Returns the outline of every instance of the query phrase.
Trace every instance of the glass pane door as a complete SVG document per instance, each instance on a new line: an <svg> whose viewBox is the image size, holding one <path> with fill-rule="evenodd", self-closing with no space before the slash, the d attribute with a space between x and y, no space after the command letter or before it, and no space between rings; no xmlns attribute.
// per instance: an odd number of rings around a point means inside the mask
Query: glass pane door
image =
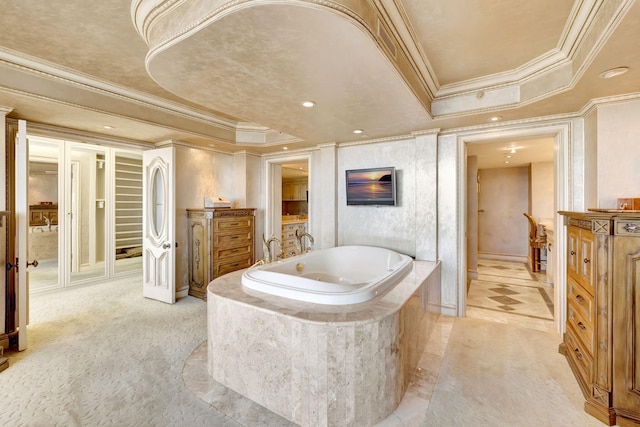
<svg viewBox="0 0 640 427"><path fill-rule="evenodd" d="M69 230L70 254L69 260L70 282L76 282L98 277L106 276L106 249L107 245L106 232L106 208L107 204L106 195L106 178L107 162L105 149L87 144L70 144L70 175L69 184L70 204L68 213L70 224Z"/></svg>

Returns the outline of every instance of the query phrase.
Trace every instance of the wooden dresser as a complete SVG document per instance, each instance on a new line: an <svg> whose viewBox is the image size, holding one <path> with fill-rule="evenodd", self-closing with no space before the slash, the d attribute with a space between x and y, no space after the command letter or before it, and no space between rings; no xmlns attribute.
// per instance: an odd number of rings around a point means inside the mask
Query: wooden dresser
<svg viewBox="0 0 640 427"><path fill-rule="evenodd" d="M585 397L585 411L609 425L630 426L640 426L640 213L631 213L598 211L594 212L559 212L564 215L568 227L567 244L567 315L566 330L560 350L565 355Z"/></svg>
<svg viewBox="0 0 640 427"><path fill-rule="evenodd" d="M206 300L206 287L213 279L230 272L249 267L254 263L254 225L255 209L251 208L238 209L224 208L208 208L206 209L187 209L188 223L189 295Z"/></svg>

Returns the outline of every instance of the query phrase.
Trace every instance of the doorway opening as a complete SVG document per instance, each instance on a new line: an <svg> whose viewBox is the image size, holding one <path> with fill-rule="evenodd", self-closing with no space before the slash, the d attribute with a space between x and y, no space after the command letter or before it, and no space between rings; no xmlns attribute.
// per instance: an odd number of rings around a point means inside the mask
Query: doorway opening
<svg viewBox="0 0 640 427"><path fill-rule="evenodd" d="M38 259L38 265L29 268L29 293L37 293L106 279L120 274L140 272L142 268L142 151L108 147L28 134L29 153L28 160L28 227L27 240L29 259Z"/></svg>
<svg viewBox="0 0 640 427"><path fill-rule="evenodd" d="M458 228L462 230L465 263L458 268L461 286L458 296L461 315L478 314L479 309L490 318L520 311L520 320L540 321L547 328L561 332L566 314L563 302L565 296L562 266L557 263L559 253L564 250L565 244L562 220L556 212L567 208L566 192L569 170L567 162L569 122L534 128L523 128L484 132L459 138L462 168L460 179L465 189L460 196L460 206L466 206ZM538 220L541 232L547 232L553 250L542 250L544 270L531 269L529 241L529 223L524 213L530 214ZM485 281L484 302L471 301L473 285ZM534 300L538 306L534 311L524 309L526 300Z"/></svg>
<svg viewBox="0 0 640 427"><path fill-rule="evenodd" d="M281 244L278 248L272 247L272 258L296 256L300 250L305 251L308 247L309 241L302 241L303 247L298 249L296 243L296 233L300 234L304 232L310 233L311 228L310 216L312 199L309 191L310 185L310 159L308 154L303 156L272 159L267 160L267 175L266 186L267 202L264 239L267 240L272 237L277 238Z"/></svg>

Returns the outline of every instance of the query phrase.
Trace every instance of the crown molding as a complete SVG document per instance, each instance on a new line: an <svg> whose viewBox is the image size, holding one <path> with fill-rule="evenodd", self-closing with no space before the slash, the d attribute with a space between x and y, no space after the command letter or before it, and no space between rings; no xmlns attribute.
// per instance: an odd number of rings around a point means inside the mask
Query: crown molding
<svg viewBox="0 0 640 427"><path fill-rule="evenodd" d="M71 85L96 94L105 95L135 104L179 116L230 131L234 130L236 125L234 121L224 119L203 111L199 111L164 99L143 93L84 74L66 69L52 63L4 48L0 47L0 63L27 74L45 78L53 83L62 83Z"/></svg>
<svg viewBox="0 0 640 427"><path fill-rule="evenodd" d="M584 117L590 112L598 107L611 104L622 103L632 101L640 101L640 92L635 92L637 93L632 93L621 95L602 98L598 98L590 100L579 112L579 115Z"/></svg>
<svg viewBox="0 0 640 427"><path fill-rule="evenodd" d="M37 136L47 137L59 139L70 140L98 145L129 149L135 148L144 150L152 148L152 144L115 136L109 136L83 130L68 128L29 121L27 119L27 129L28 133ZM8 118L7 122L17 124L18 119Z"/></svg>
<svg viewBox="0 0 640 427"><path fill-rule="evenodd" d="M572 88L577 82L634 3L634 0L582 0L575 4L560 39L558 47L513 70L484 77L441 86L437 89L432 106L432 114L435 119L471 113L522 106Z"/></svg>

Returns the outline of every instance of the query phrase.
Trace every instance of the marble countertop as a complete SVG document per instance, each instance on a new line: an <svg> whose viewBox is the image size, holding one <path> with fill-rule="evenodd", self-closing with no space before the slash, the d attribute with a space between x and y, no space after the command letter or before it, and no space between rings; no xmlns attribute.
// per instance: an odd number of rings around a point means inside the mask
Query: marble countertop
<svg viewBox="0 0 640 427"><path fill-rule="evenodd" d="M304 218L297 215L283 215L282 218L282 222L281 220L282 225L294 224L301 223L306 223L308 220L308 218Z"/></svg>
<svg viewBox="0 0 640 427"><path fill-rule="evenodd" d="M401 282L386 293L369 301L357 304L335 306L309 303L271 295L245 288L241 284L241 277L244 270L238 271L221 276L210 283L207 288L208 298L226 298L264 310L272 311L288 317L293 317L303 321L315 323L368 323L384 318L400 309L438 267L438 262L430 261L414 261L413 268Z"/></svg>

